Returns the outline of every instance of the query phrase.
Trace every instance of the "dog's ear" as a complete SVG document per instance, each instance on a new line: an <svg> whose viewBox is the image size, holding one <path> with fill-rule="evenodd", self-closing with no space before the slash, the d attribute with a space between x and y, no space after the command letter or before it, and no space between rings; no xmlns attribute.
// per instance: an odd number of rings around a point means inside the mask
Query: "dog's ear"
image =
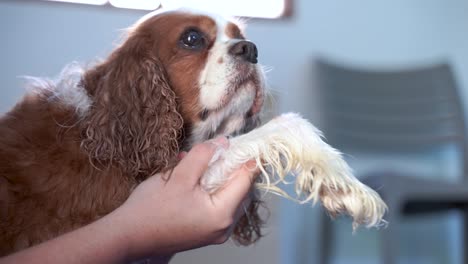
<svg viewBox="0 0 468 264"><path fill-rule="evenodd" d="M119 165L122 170L131 176L143 179L167 168L179 151L179 141L182 133L183 121L177 107L176 95L170 87L164 67L138 39L130 38L118 49L110 55L109 59L86 73L83 80L83 85L88 92L93 101L92 107L82 124L83 137L82 146L95 164L104 166Z"/></svg>
<svg viewBox="0 0 468 264"><path fill-rule="evenodd" d="M246 246L254 243L259 240L262 236L261 230L265 222L260 215L259 209L263 206L263 202L259 200L254 200L246 211L244 215L240 218L235 227L233 231L233 240L238 244Z"/></svg>

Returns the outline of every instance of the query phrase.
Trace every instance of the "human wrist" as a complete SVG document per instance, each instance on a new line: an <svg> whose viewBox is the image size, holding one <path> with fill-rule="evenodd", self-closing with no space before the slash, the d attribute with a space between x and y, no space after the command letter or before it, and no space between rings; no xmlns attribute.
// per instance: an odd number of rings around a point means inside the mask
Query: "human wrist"
<svg viewBox="0 0 468 264"><path fill-rule="evenodd" d="M152 226L159 226L157 219L153 219L149 222L141 218L139 213L125 204L104 218L103 225L111 226L110 229L114 231L113 238L115 242L114 248L120 251L116 252L121 258L127 262L143 259L156 256L163 256L173 253L163 249L161 245L158 244L160 238L156 240L152 231Z"/></svg>
<svg viewBox="0 0 468 264"><path fill-rule="evenodd" d="M109 260L109 263L125 263L136 259L131 252L131 232L128 228L124 220L119 215L112 212L111 214L107 215L88 226L90 232L94 233L94 237L100 238L96 242L96 246L100 253L98 254L103 254L103 259Z"/></svg>

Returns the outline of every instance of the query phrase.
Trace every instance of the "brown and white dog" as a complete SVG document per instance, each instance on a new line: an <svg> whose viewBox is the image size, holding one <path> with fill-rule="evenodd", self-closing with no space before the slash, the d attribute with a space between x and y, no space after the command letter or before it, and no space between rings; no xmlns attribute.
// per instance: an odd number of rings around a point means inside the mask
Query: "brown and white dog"
<svg viewBox="0 0 468 264"><path fill-rule="evenodd" d="M168 11L147 15L130 28L126 40L101 63L89 69L83 69L73 65L66 67L58 80L30 78L29 83L31 89L17 105L0 119L0 256L31 246L87 224L109 213L125 201L137 184L156 173L172 168L179 152L191 148L194 144L217 136L242 134L256 127L263 101L265 86L263 71L257 63L257 49L255 44L245 39L242 29L236 22L219 17L186 11ZM240 244L249 244L259 238L261 221L257 213L258 203L254 202L249 209L249 217L241 219L235 228L234 237Z"/></svg>

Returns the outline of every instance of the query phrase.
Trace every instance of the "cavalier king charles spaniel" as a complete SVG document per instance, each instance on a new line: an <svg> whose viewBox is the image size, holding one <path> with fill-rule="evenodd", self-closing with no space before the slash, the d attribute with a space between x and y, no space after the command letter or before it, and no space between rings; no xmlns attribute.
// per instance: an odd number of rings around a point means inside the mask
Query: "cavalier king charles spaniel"
<svg viewBox="0 0 468 264"><path fill-rule="evenodd" d="M265 92L264 72L257 62L258 53L256 45L246 39L239 24L221 17L179 10L154 13L145 16L130 29L126 40L101 63L85 70L73 65L66 67L57 81L29 77L31 90L14 108L0 119L0 252L1 256L36 244L87 224L107 214L122 204L138 184L156 173L174 168L179 151L190 149L194 144L222 135L231 136L229 149L217 151L200 183L207 192L214 192L226 182L228 173L249 160L254 160L262 173L255 187L289 197L278 184L290 182L285 178L289 175L295 176L296 192L303 202L320 200L330 215L349 214L354 220L353 228L362 223L368 227L381 225L387 207L376 192L357 180L339 152L322 141L321 134L312 124L295 114L283 114L257 129ZM233 235L234 240L243 245L251 244L261 237L262 220L258 212L259 200L255 196L246 213L236 224Z"/></svg>
<svg viewBox="0 0 468 264"><path fill-rule="evenodd" d="M112 211L123 203L138 184L154 174L173 168L179 152L190 149L193 145L220 135L231 136L246 133L259 125L259 113L262 107L265 88L264 73L257 62L258 53L256 45L246 39L239 23L217 16L179 10L154 13L145 16L129 29L127 38L102 62L88 69L72 65L65 68L57 80L29 78L30 90L16 106L0 118L0 256L26 248L92 222ZM249 215L238 221L233 237L241 244L250 244L259 238L261 221L257 212L258 202L253 202L247 211Z"/></svg>

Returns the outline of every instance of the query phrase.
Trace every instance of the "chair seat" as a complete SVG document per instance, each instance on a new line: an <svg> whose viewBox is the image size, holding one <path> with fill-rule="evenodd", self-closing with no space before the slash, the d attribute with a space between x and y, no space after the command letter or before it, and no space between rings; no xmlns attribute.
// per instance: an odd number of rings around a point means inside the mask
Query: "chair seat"
<svg viewBox="0 0 468 264"><path fill-rule="evenodd" d="M378 192L389 204L389 210L397 210L405 214L429 213L451 209L464 209L468 208L468 183L461 182L455 183L426 179L409 175L397 174L394 171L389 173L381 173L369 175L363 178L363 182Z"/></svg>

